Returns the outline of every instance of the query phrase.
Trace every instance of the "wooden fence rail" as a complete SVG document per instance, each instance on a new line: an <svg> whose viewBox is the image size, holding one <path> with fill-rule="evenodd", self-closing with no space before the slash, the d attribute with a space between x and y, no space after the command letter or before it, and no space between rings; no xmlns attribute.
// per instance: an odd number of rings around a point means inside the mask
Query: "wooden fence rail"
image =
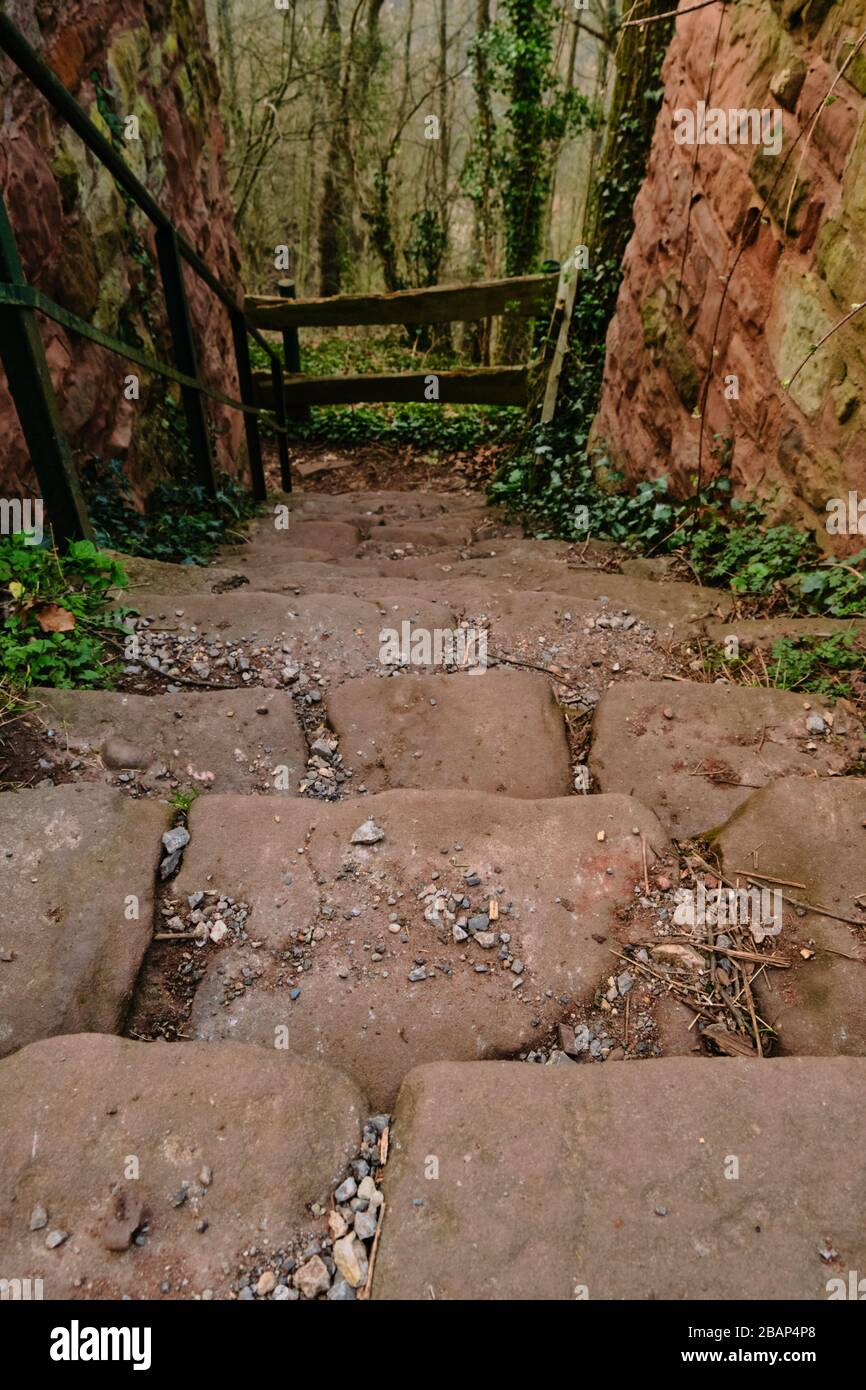
<svg viewBox="0 0 866 1390"><path fill-rule="evenodd" d="M433 380L437 394L432 398L442 403L459 404L497 404L526 405L529 397L530 368L524 366L437 371L314 377L302 374L284 376L284 397L287 408L294 408L303 403L319 406L324 405L362 403L405 403L424 402ZM254 376L255 403L266 409L274 409L273 392L270 374L258 371Z"/></svg>
<svg viewBox="0 0 866 1390"><path fill-rule="evenodd" d="M295 299L267 296L248 296L244 302L247 319L258 328L282 330L286 328L376 325L422 325L477 321L510 311L525 317L539 316L552 309L557 289L557 274L538 274L524 277L410 289L389 293L358 295L339 295L327 298Z"/></svg>
<svg viewBox="0 0 866 1390"><path fill-rule="evenodd" d="M287 298L285 285L280 296L247 296L244 307L247 320L258 328L281 332L296 343L299 328L331 328L351 326L424 325L477 321L510 312L525 318L551 316L556 308L559 275L552 273L460 284L408 289L391 293L337 296L314 299ZM303 405L398 402L409 403L433 399L447 403L527 405L532 375L529 365L520 366L315 377L298 372L287 374L284 385L285 403L290 414ZM267 373L255 374L255 401L273 409L273 388ZM430 394L431 378L436 378L435 396Z"/></svg>

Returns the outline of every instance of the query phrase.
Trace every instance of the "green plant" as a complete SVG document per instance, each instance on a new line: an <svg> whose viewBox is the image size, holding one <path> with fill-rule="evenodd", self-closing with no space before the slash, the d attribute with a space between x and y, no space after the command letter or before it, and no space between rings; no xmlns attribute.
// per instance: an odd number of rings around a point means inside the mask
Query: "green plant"
<svg viewBox="0 0 866 1390"><path fill-rule="evenodd" d="M525 416L521 407L495 406L458 406L420 401L416 404L372 406L332 406L312 409L310 422L289 421L293 438L306 442L325 442L332 446L360 446L373 442L452 452L474 449L481 445L504 445L524 432ZM461 359L437 343L435 353L420 354L409 347L404 336L396 332L355 337L330 337L303 347L303 370L313 376L445 369ZM257 343L251 343L251 356L255 367L263 369L269 366L267 356Z"/></svg>
<svg viewBox="0 0 866 1390"><path fill-rule="evenodd" d="M721 647L713 647L705 659L706 668L713 672L721 671L746 679L749 684L768 684L776 688L814 693L830 698L849 697L855 693L855 683L850 674L864 671L864 652L854 633L839 631L828 636L808 635L792 638L779 638L773 643L770 659L757 664L753 652L746 650L735 656L728 656Z"/></svg>
<svg viewBox="0 0 866 1390"><path fill-rule="evenodd" d="M200 794L197 788L189 788L185 790L178 789L174 791L168 800L168 804L183 817L187 816L194 802Z"/></svg>
<svg viewBox="0 0 866 1390"><path fill-rule="evenodd" d="M866 550L845 561L824 557L813 534L787 524L769 525L759 504L732 497L730 479L722 474L707 485L697 499L678 499L671 494L666 477L640 481L632 493L621 490L624 481L602 453L589 458L584 434L569 435L569 411L551 427L534 429L528 446L503 463L489 490L490 496L526 518L536 535L578 540L591 536L616 542L634 551L681 556L699 581L756 598L775 596L789 611L845 617L866 614Z"/></svg>
<svg viewBox="0 0 866 1390"><path fill-rule="evenodd" d="M828 696L849 696L852 692L852 683L839 673L862 670L864 663L864 651L857 646L853 633L837 632L828 637L807 636L797 639L781 638L773 644L770 677L773 685L786 690L804 690Z"/></svg>
<svg viewBox="0 0 866 1390"><path fill-rule="evenodd" d="M256 505L250 496L228 475L219 472L216 498L211 499L193 477L189 461L182 455L181 476L158 483L149 494L141 511L133 505L131 488L119 460L91 460L84 470L82 480L96 536L101 546L158 560L187 564L204 564L225 537L228 531L252 515Z"/></svg>
<svg viewBox="0 0 866 1390"><path fill-rule="evenodd" d="M71 542L63 556L53 547L34 546L21 534L0 539L0 664L8 681L15 689L37 684L61 688L93 688L110 686L119 666L108 648L120 645L124 619L130 610L114 607L108 592L127 583L123 569L111 558L100 553L91 541Z"/></svg>
<svg viewBox="0 0 866 1390"><path fill-rule="evenodd" d="M506 275L524 275L536 269L541 253L543 223L554 161L564 137L599 123L599 111L576 87L568 87L557 69L552 40L556 13L555 0L502 0L497 20L473 43L474 54L483 58L489 70L492 88L507 101L504 121L492 152L492 166L502 206L504 230ZM471 162L466 177L466 190L478 201L482 195L478 171Z"/></svg>

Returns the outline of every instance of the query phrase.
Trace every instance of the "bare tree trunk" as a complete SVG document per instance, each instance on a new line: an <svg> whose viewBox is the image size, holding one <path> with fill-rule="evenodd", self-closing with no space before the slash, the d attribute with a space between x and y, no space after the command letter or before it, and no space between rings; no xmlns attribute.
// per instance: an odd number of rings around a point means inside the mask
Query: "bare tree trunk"
<svg viewBox="0 0 866 1390"><path fill-rule="evenodd" d="M581 244L587 244L589 229L590 208L595 179L595 173L600 156L605 129L599 124L591 132L589 165L586 183L586 190L581 220ZM597 103L601 103L604 99L609 74L610 50L608 44L600 44L597 51L597 60L594 96ZM610 33L616 21L617 13L616 0L607 0L606 24Z"/></svg>
<svg viewBox="0 0 866 1390"><path fill-rule="evenodd" d="M479 191L475 201L475 241L484 276L489 279L495 275L495 232L491 201L494 179L495 134L491 94L489 63L485 45L491 26L490 0L476 0L475 96L478 126L479 170ZM490 366L492 320L489 318L471 326L471 346L473 359Z"/></svg>
<svg viewBox="0 0 866 1390"><path fill-rule="evenodd" d="M552 172L545 227L544 244L551 247L553 239L553 223L559 166L564 141L560 139L551 159ZM565 80L566 91L572 91L575 85L576 54L582 27L582 11L577 11L571 20L571 32ZM570 231L574 229L570 225Z"/></svg>
<svg viewBox="0 0 866 1390"><path fill-rule="evenodd" d="M238 78L232 19L232 0L217 0L217 28L219 51L219 66L225 104L229 117L229 126L234 136L238 117Z"/></svg>
<svg viewBox="0 0 866 1390"><path fill-rule="evenodd" d="M440 135L439 144L438 183L439 222L441 230L441 262L447 260L448 250L450 214L449 203L449 176L451 141L448 69L448 0L439 0L438 21L438 69L437 74ZM444 324L433 327L432 340L437 348L450 351L453 345L451 325Z"/></svg>
<svg viewBox="0 0 866 1390"><path fill-rule="evenodd" d="M438 25L438 95L440 134L439 147L439 169L438 187L441 225L447 236L448 220L448 183L451 143L447 54L448 44L448 0L439 0Z"/></svg>
<svg viewBox="0 0 866 1390"><path fill-rule="evenodd" d="M326 149L323 184L319 215L318 245L319 253L319 292L323 297L340 293L342 281L343 233L344 212L341 146L342 129L341 110L343 86L342 80L342 33L338 0L325 0L324 30L327 36L327 55L325 83L331 94L329 105L330 127Z"/></svg>
<svg viewBox="0 0 866 1390"><path fill-rule="evenodd" d="M631 203L623 207L621 190L624 180L644 170L655 126L658 104L647 100L647 94L658 86L659 71L673 32L674 21L668 20L627 28L622 32L616 57L616 74L598 178L593 180L594 193L589 202L584 239L590 247L591 261L594 268L609 262L618 270L632 231ZM636 12L637 18L663 14L672 8L665 0L646 0Z"/></svg>

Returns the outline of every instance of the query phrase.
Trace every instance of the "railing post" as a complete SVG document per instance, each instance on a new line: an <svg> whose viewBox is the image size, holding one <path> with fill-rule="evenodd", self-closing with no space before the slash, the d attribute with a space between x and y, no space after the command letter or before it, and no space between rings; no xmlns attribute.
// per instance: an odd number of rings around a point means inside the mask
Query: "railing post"
<svg viewBox="0 0 866 1390"><path fill-rule="evenodd" d="M274 406L277 422L277 444L280 467L281 483L284 492L291 493L293 485L291 463L286 432L287 418L284 390L284 381L282 367L278 359L273 356L271 367Z"/></svg>
<svg viewBox="0 0 866 1390"><path fill-rule="evenodd" d="M284 354L286 371L293 374L302 372L299 335L296 326L282 330ZM302 422L310 422L310 407L304 404L290 409L288 413L289 418ZM283 299L296 299L296 289L294 281L282 280L278 282L278 292Z"/></svg>
<svg viewBox="0 0 866 1390"><path fill-rule="evenodd" d="M253 380L245 316L239 308L230 311L230 316L236 359L241 400L246 406L255 405ZM266 500L267 492L257 414L245 410L244 421L250 466L253 495L258 502Z"/></svg>
<svg viewBox="0 0 866 1390"><path fill-rule="evenodd" d="M175 362L178 370L191 377L198 377L197 357L176 231L172 226L156 230L156 244ZM212 454L203 397L197 389L183 386L181 390L191 450L198 482L211 498L217 493Z"/></svg>
<svg viewBox="0 0 866 1390"><path fill-rule="evenodd" d="M0 309L0 356L45 506L58 544L77 539L93 539L93 533L53 386L34 310L10 305ZM3 197L0 193L0 280L21 286L26 283L13 231Z"/></svg>

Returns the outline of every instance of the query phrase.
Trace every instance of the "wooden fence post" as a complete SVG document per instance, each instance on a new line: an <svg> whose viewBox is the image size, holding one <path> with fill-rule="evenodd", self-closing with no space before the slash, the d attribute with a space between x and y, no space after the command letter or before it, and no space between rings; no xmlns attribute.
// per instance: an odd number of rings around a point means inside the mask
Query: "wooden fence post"
<svg viewBox="0 0 866 1390"><path fill-rule="evenodd" d="M297 327L291 327L283 330L282 334L286 372L293 374L302 372L299 335ZM291 408L287 412L288 418L301 422L310 422L310 409L308 405L302 404ZM294 281L282 280L278 282L279 295L285 299L296 299L296 287Z"/></svg>
<svg viewBox="0 0 866 1390"><path fill-rule="evenodd" d="M156 244L176 368L187 376L198 377L197 357L176 230L172 227L159 227L156 232ZM200 391L184 385L181 389L191 450L198 482L210 497L215 497L216 489L211 448L203 399Z"/></svg>
<svg viewBox="0 0 866 1390"><path fill-rule="evenodd" d="M245 318L241 309L231 310L230 316L236 359L241 401L248 406L254 404L253 380ZM244 421L250 466L253 496L258 501L266 500L267 492L257 414L245 410Z"/></svg>
<svg viewBox="0 0 866 1390"><path fill-rule="evenodd" d="M93 539L93 533L53 386L34 310L9 304L0 308L0 356L48 516L58 544L77 539ZM26 283L13 231L3 197L0 193L0 280L23 287Z"/></svg>
<svg viewBox="0 0 866 1390"><path fill-rule="evenodd" d="M274 400L274 409L278 428L276 434L282 489L289 494L293 488L292 470L286 433L287 417L282 365L275 356L271 364L272 387Z"/></svg>

